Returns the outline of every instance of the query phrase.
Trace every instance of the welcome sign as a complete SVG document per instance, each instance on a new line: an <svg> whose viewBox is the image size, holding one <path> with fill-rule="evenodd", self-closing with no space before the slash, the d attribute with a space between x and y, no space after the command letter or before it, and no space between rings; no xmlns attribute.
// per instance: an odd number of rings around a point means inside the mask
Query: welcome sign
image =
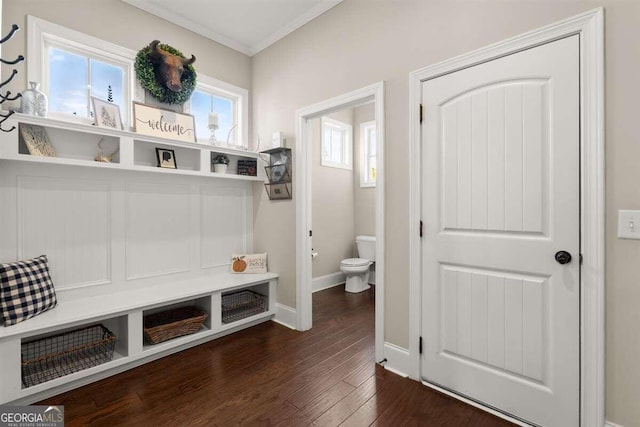
<svg viewBox="0 0 640 427"><path fill-rule="evenodd" d="M194 116L162 109L148 105L134 102L134 128L136 133L182 141L187 142L196 142L195 131L195 121Z"/></svg>

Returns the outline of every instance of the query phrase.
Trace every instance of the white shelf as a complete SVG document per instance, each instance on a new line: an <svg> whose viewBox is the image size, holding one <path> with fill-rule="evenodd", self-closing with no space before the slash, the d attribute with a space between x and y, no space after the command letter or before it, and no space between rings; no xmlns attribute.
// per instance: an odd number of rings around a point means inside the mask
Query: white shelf
<svg viewBox="0 0 640 427"><path fill-rule="evenodd" d="M260 157L258 153L248 151L197 143L191 143L138 134L134 132L104 128L84 124L67 122L53 119L15 113L7 120L6 127L16 126L16 131L0 134L0 159L45 164L88 167L144 172L206 177L211 178L263 182L266 177L257 162L257 176L238 175L232 171L236 168L231 166L231 173L223 174L213 172L210 161L212 153L223 153L229 156L234 167L238 159L254 159L260 163ZM44 127L48 134L52 144L58 153L59 157L41 157L29 155L20 145L19 124L37 125ZM158 168L151 164L155 159L155 147L175 149L178 169ZM119 147L119 154L113 163L95 162L93 158L97 152L97 142L102 138L108 139L113 147ZM186 160L186 167L181 168L181 160ZM87 139L93 144L88 146Z"/></svg>

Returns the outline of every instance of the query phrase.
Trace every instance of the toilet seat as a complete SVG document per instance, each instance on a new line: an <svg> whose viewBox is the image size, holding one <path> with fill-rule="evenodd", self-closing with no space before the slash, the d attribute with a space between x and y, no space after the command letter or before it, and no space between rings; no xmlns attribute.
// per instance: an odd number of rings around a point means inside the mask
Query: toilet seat
<svg viewBox="0 0 640 427"><path fill-rule="evenodd" d="M356 267L367 266L371 264L371 261L361 258L348 258L350 259L346 259L342 260L341 265L351 267Z"/></svg>

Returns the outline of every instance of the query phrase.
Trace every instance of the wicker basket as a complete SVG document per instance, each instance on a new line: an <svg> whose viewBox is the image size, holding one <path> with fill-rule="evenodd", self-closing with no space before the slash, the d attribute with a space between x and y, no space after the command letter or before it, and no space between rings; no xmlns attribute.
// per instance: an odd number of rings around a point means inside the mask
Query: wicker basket
<svg viewBox="0 0 640 427"><path fill-rule="evenodd" d="M23 388L29 387L111 361L113 357L116 340L116 336L103 325L94 325L88 327L28 342L22 343L21 347L22 365L22 383Z"/></svg>
<svg viewBox="0 0 640 427"><path fill-rule="evenodd" d="M244 291L235 292L222 295L222 323L226 324L246 318L267 311L267 297L249 290L242 290Z"/></svg>
<svg viewBox="0 0 640 427"><path fill-rule="evenodd" d="M207 316L206 312L196 307L189 306L187 307L181 307L148 315L144 317L144 334L148 343L155 344L178 337L198 332L201 328Z"/></svg>

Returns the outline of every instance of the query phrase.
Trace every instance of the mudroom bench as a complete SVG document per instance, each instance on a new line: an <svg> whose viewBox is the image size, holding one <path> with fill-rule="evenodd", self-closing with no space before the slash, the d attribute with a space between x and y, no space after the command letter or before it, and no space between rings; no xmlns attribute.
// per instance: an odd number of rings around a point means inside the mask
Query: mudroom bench
<svg viewBox="0 0 640 427"><path fill-rule="evenodd" d="M243 275L226 273L158 284L149 283L133 287L117 286L107 287L101 292L89 291L85 288L58 291L58 306L52 310L13 326L0 327L0 360L3 366L0 375L0 404L28 404L101 379L163 357L271 319L275 313L275 296L278 275L273 273ZM116 336L113 358L107 362L34 385L25 384L22 373L22 344L83 328L100 323ZM145 341L143 334L143 318L147 315L185 306L192 306L208 314L199 330L194 333L154 344ZM223 319L223 299L232 293L246 290L259 297L264 303L258 314L255 310L239 316Z"/></svg>

